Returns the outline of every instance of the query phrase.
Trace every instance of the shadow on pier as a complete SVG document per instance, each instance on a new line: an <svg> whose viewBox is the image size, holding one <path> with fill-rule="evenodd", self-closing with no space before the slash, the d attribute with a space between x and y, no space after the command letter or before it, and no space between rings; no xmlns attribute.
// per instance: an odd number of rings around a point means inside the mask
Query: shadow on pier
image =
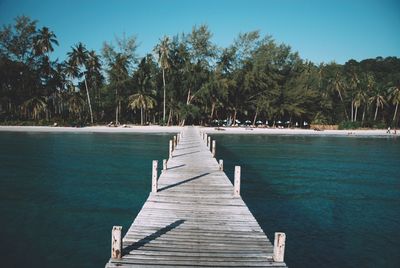
<svg viewBox="0 0 400 268"><path fill-rule="evenodd" d="M206 172L208 173L204 173L200 175L187 179L180 182L169 185L162 188L157 191L159 192L175 187L189 182L200 178L210 174L210 173Z"/></svg>
<svg viewBox="0 0 400 268"><path fill-rule="evenodd" d="M123 249L123 256L127 255L128 254L133 250L135 250L158 238L172 230L176 228L185 222L186 221L181 219L174 222L159 230L152 234L147 236L140 240L130 245Z"/></svg>

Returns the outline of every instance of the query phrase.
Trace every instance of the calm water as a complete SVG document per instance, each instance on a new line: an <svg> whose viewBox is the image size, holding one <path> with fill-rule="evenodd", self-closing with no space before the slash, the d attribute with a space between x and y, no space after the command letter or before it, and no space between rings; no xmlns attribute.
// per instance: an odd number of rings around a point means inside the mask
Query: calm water
<svg viewBox="0 0 400 268"><path fill-rule="evenodd" d="M283 231L287 234L286 261L292 267L400 267L400 139L339 137L267 136L228 136L216 135L218 158L223 158L228 176L232 177L233 165L242 165L242 196L269 237L273 239L273 231ZM151 160L166 158L170 135L108 134L76 134L0 133L0 213L1 217L0 236L0 256L4 267L104 267L110 254L110 230L113 225L122 225L126 230L150 192Z"/></svg>

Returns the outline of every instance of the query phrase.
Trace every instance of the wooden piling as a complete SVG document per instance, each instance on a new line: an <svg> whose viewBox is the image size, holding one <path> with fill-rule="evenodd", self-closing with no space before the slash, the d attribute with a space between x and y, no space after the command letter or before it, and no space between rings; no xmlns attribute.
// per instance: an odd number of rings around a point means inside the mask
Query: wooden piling
<svg viewBox="0 0 400 268"><path fill-rule="evenodd" d="M285 243L286 237L285 233L281 232L275 232L274 246L273 251L273 260L276 262L284 262Z"/></svg>
<svg viewBox="0 0 400 268"><path fill-rule="evenodd" d="M219 170L222 171L223 171L223 161L221 158L219 161Z"/></svg>
<svg viewBox="0 0 400 268"><path fill-rule="evenodd" d="M158 189L157 174L158 176L157 172L158 173L157 171L158 167L158 162L157 160L153 160L152 167L152 193L157 193Z"/></svg>
<svg viewBox="0 0 400 268"><path fill-rule="evenodd" d="M165 159L163 159L163 171L166 171L167 169L167 160Z"/></svg>
<svg viewBox="0 0 400 268"><path fill-rule="evenodd" d="M114 259L121 259L122 255L122 226L113 226L112 232L111 245L111 258Z"/></svg>
<svg viewBox="0 0 400 268"><path fill-rule="evenodd" d="M207 136L208 136L205 132L204 136L203 140L205 141L203 142L207 144Z"/></svg>
<svg viewBox="0 0 400 268"><path fill-rule="evenodd" d="M212 142L212 156L215 157L216 153L216 142L214 139Z"/></svg>
<svg viewBox="0 0 400 268"><path fill-rule="evenodd" d="M176 148L177 142L177 136L174 136L173 138L174 150Z"/></svg>
<svg viewBox="0 0 400 268"><path fill-rule="evenodd" d="M211 137L209 136L208 135L207 146L209 150L210 152L211 150Z"/></svg>
<svg viewBox="0 0 400 268"><path fill-rule="evenodd" d="M235 166L234 179L234 196L240 196L240 191L241 175L241 167L239 166Z"/></svg>
<svg viewBox="0 0 400 268"><path fill-rule="evenodd" d="M172 140L170 140L169 143L169 158L172 158L172 154L173 148Z"/></svg>

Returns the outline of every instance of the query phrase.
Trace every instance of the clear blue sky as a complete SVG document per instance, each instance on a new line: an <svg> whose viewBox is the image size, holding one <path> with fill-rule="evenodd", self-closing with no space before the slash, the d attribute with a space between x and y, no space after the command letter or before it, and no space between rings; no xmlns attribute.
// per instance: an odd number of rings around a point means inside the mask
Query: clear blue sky
<svg viewBox="0 0 400 268"><path fill-rule="evenodd" d="M185 0L150 0L142 1L124 0L106 1L84 0L0 0L0 24L12 24L15 17L19 15L26 15L39 21L39 26L47 26L57 34L60 45L53 54L63 60L71 46L81 41L89 48L100 52L103 41L113 41L115 35L121 36L124 32L128 35L136 35L140 44L138 54L142 56L149 52L163 35L173 35L184 32L189 33L194 25L207 24L213 35L213 40L218 46L227 47L239 33L260 29L262 35L272 35L277 42L288 44L304 58L317 63L335 61L341 64L352 58L358 60L380 56L400 56L400 0L394 0L240 0L199 0L195 1Z"/></svg>

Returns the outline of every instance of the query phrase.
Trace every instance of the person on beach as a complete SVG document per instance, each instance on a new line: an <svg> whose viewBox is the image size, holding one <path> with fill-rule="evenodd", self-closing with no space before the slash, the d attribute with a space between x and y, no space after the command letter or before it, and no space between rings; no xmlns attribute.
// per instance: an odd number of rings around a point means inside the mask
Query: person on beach
<svg viewBox="0 0 400 268"><path fill-rule="evenodd" d="M389 126L386 133L388 134L392 133L390 131L390 126Z"/></svg>

